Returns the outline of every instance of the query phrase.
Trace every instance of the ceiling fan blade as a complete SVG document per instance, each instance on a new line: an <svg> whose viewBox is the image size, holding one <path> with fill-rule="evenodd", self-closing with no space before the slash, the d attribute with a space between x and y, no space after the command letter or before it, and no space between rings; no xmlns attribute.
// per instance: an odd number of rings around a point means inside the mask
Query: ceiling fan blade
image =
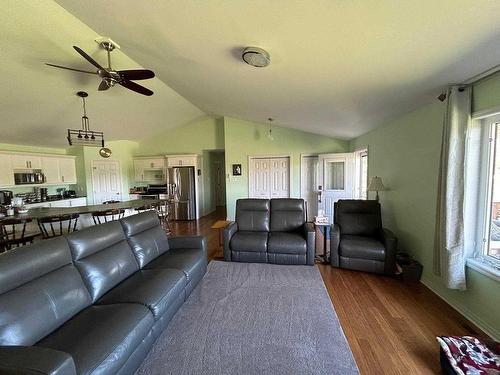
<svg viewBox="0 0 500 375"><path fill-rule="evenodd" d="M117 83L131 90L144 95L149 96L153 95L153 91L150 90L145 87L135 83L135 82L130 81L126 80L123 80Z"/></svg>
<svg viewBox="0 0 500 375"><path fill-rule="evenodd" d="M89 62L93 65L100 70L104 72L107 72L105 68L104 68L91 57L80 48L76 46L73 46L74 49L83 57Z"/></svg>
<svg viewBox="0 0 500 375"><path fill-rule="evenodd" d="M98 91L104 91L109 89L110 87L110 85L104 80L103 79L98 87Z"/></svg>
<svg viewBox="0 0 500 375"><path fill-rule="evenodd" d="M150 70L142 69L139 69L135 70L125 70L117 71L117 72L123 79L128 80L141 80L154 78L155 76L154 72Z"/></svg>
<svg viewBox="0 0 500 375"><path fill-rule="evenodd" d="M58 65L49 63L46 63L46 65L53 67L69 70L79 72L90 74L93 74L98 75L98 73L97 72L81 70L79 69L71 68Z"/></svg>

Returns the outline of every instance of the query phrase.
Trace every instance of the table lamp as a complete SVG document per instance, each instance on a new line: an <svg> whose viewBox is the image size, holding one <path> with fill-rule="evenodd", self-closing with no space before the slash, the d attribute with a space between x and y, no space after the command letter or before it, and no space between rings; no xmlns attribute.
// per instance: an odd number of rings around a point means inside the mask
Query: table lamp
<svg viewBox="0 0 500 375"><path fill-rule="evenodd" d="M384 185L383 185L381 177L375 176L371 178L367 191L376 191L376 200L378 203L379 199L379 195L378 192L386 190Z"/></svg>

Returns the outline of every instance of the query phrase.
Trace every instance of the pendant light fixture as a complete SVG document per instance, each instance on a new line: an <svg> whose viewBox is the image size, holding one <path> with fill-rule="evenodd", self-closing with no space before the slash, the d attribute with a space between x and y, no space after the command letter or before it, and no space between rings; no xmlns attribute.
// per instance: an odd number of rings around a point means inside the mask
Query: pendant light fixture
<svg viewBox="0 0 500 375"><path fill-rule="evenodd" d="M90 122L87 116L86 111L86 104L85 99L89 94L83 91L79 91L76 95L82 99L83 107L83 115L81 119L82 128L78 130L74 129L68 129L67 139L70 146L77 145L91 146L98 147L104 147L104 139L103 132L94 131L90 130Z"/></svg>
<svg viewBox="0 0 500 375"><path fill-rule="evenodd" d="M272 122L274 121L273 118L268 118L269 123L269 127L268 138L270 141L274 141L274 137L272 133Z"/></svg>

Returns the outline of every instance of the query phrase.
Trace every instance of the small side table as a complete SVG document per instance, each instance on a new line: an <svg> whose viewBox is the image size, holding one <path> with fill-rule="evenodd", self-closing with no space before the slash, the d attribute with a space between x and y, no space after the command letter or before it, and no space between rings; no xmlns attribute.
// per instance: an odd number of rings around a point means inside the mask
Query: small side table
<svg viewBox="0 0 500 375"><path fill-rule="evenodd" d="M329 234L330 224L328 223L317 223L315 222L313 223L316 229L318 227L323 236L323 254L321 255L317 255L315 258L323 263L328 263L328 244L329 238L330 232Z"/></svg>
<svg viewBox="0 0 500 375"><path fill-rule="evenodd" d="M218 230L219 236L219 246L222 246L223 244L223 232L226 227L230 222L231 221L221 220L217 220L211 227L211 229L214 229Z"/></svg>

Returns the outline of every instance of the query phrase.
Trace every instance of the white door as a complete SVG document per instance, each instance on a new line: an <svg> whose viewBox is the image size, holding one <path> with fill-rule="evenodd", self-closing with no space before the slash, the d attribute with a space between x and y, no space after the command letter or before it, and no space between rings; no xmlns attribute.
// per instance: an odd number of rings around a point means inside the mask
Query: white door
<svg viewBox="0 0 500 375"><path fill-rule="evenodd" d="M290 195L290 157L280 157L276 158L250 158L249 165L249 198L261 198L265 199L274 198L288 198Z"/></svg>
<svg viewBox="0 0 500 375"><path fill-rule="evenodd" d="M320 154L318 160L319 165L318 172L318 209L323 211L324 215L328 217L332 224L334 215L333 208L334 203L340 199L353 199L355 195L355 188L354 184L355 178L355 153L340 153L338 154Z"/></svg>
<svg viewBox="0 0 500 375"><path fill-rule="evenodd" d="M307 220L311 222L318 213L318 156L315 155L311 156L303 156L301 159L301 197L306 202L307 208Z"/></svg>
<svg viewBox="0 0 500 375"><path fill-rule="evenodd" d="M249 198L270 198L270 163L269 159L259 159L255 158L250 160L249 173L250 185Z"/></svg>
<svg viewBox="0 0 500 375"><path fill-rule="evenodd" d="M105 201L114 200L122 201L121 175L119 162L110 160L111 161L92 161L92 178L93 186L94 204L99 204Z"/></svg>
<svg viewBox="0 0 500 375"><path fill-rule="evenodd" d="M289 198L289 184L290 180L289 175L289 158L273 158L269 160L270 162L270 174L271 178L270 183L271 193L270 198Z"/></svg>

